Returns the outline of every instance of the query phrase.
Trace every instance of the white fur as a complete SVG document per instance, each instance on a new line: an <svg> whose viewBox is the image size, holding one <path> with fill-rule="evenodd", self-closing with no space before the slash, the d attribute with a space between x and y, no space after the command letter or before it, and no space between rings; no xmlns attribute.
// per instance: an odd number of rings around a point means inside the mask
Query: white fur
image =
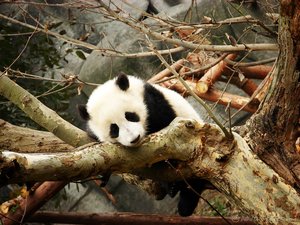
<svg viewBox="0 0 300 225"><path fill-rule="evenodd" d="M90 116L90 120L88 121L88 125L92 132L102 141L108 141L112 143L118 142L125 146L133 146L138 143L132 144L131 142L139 136L142 138L145 136L147 124L146 125L147 111L146 106L144 103L144 82L136 77L128 76L129 82L129 88L125 91L121 90L115 83L115 79L108 81L94 90L89 99L87 105L87 110ZM171 90L155 85L154 85L164 96L170 104L178 117L194 119L198 121L203 121L188 102L179 94ZM125 112L136 112L141 120L138 122L130 122L125 119ZM110 125L113 123L117 124L119 128L119 136L114 139L110 137Z"/></svg>
<svg viewBox="0 0 300 225"><path fill-rule="evenodd" d="M143 86L143 81L134 77L128 76L130 84L129 89L125 91L121 90L115 83L115 79L108 81L94 90L89 99L87 105L87 110L90 116L90 120L88 121L88 125L92 132L102 141L108 141L113 143L118 142L125 146L130 146L135 145L130 142L140 135L141 138L145 136L147 112L146 107L143 102L143 95L144 91ZM111 123L116 123L119 127L119 137L115 139L111 138L109 133ZM125 112L136 112L140 118L140 122L130 122L125 119Z"/></svg>
<svg viewBox="0 0 300 225"><path fill-rule="evenodd" d="M158 85L152 85L156 88L161 92L168 101L170 105L171 105L177 116L178 117L186 118L190 119L194 119L198 121L199 122L203 122L203 121L199 115L194 109L187 101L187 100L182 97L181 95L174 91L160 86Z"/></svg>

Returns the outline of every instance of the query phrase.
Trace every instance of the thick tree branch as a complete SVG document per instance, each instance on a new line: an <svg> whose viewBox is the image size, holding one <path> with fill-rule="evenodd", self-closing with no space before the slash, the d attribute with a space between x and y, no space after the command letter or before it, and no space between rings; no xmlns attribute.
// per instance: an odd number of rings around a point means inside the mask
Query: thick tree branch
<svg viewBox="0 0 300 225"><path fill-rule="evenodd" d="M110 57L121 57L132 58L145 57L154 56L155 54L156 53L150 52L125 53L112 49L110 49L100 48L94 45L80 40L74 39L65 35L62 35L58 33L54 32L50 30L37 27L35 27L27 23L22 22L15 19L7 16L0 13L0 18L7 20L11 22L25 27L36 31L46 33L44 34L49 35L66 42L74 45L83 47L100 52L104 55ZM183 51L185 48L180 46L179 47L173 48L172 49L160 50L160 54L166 55Z"/></svg>
<svg viewBox="0 0 300 225"><path fill-rule="evenodd" d="M281 12L279 32L279 42L281 50L275 68L272 72L271 77L271 83L261 106L256 114L247 122L247 126L243 132L247 139L249 144L254 152L265 162L275 170L285 179L300 192L300 156L296 149L296 141L299 134L300 100L300 85L299 81L300 77L300 62L299 39L293 39L300 31L300 19L293 20L300 17L300 1L293 2L284 0L280 2L284 7ZM299 29L296 32L295 28Z"/></svg>
<svg viewBox="0 0 300 225"><path fill-rule="evenodd" d="M80 146L87 143L92 142L85 132L74 126L63 119L54 111L44 105L39 101L32 95L17 84L4 75L0 75L0 94L8 99L16 105L22 110L34 121L67 143L73 146Z"/></svg>
<svg viewBox="0 0 300 225"><path fill-rule="evenodd" d="M31 118L40 125L51 131L62 140L71 145L76 146L82 145L91 141L88 137L86 133L70 124L58 116L55 112L44 105L33 96L21 87L12 81L2 73L0 73L0 94L7 98L20 108ZM14 212L9 213L6 217L0 217L1 221L7 225L11 224L15 224L14 221L20 221L23 217L23 215L29 215L38 209L56 193L66 185L67 181L61 182L44 182L35 192L39 193L39 195L31 195L24 199L20 203L20 207ZM49 191L45 192L43 188L47 188ZM27 203L31 202L31 203L27 208ZM25 210L29 207L33 210ZM4 165L0 164L1 168Z"/></svg>
<svg viewBox="0 0 300 225"><path fill-rule="evenodd" d="M79 179L105 172L130 172L137 168L148 167L156 162L171 158L185 161L185 166L191 168L192 173L187 176L203 178L208 180L257 221L264 224L299 224L300 198L298 193L281 179L279 175L262 162L252 153L244 139L234 133L234 142L226 140L220 129L214 125L200 124L194 121L177 119L169 126L161 131L146 138L141 147L133 149L107 143L94 145L79 149L76 152L40 155L32 154L22 154L10 152L2 152L1 156L3 171L1 178L1 183L7 183L32 180L59 179ZM4 173L9 170L9 174Z"/></svg>
<svg viewBox="0 0 300 225"><path fill-rule="evenodd" d="M163 130L157 134L146 139L144 144L139 148L127 148L123 146L106 143L99 144L93 143L80 148L73 152L52 154L24 154L5 151L1 152L1 158L3 163L1 166L2 171L0 181L1 184L16 182L55 180L75 180L87 178L100 173L115 172L130 172L136 169L149 166L156 162L168 159L188 160L193 153L194 149L200 146L201 140L197 138L196 132L200 129L194 129L195 124L190 121L178 121L167 129ZM185 151L180 151L181 147L185 147ZM180 139L176 138L181 135ZM8 171L7 175L4 171Z"/></svg>
<svg viewBox="0 0 300 225"><path fill-rule="evenodd" d="M225 92L220 91L216 89L210 89L209 92L203 94L198 92L196 88L196 84L195 83L188 80L186 80L186 82L195 93L200 97L207 100L215 102L219 102L217 103L220 104L227 106L230 102L230 106L237 109L242 109L249 112L254 113L257 109L258 104L255 101L251 102L251 99L246 97L239 96ZM185 88L182 84L176 81L170 81L167 86L166 84L165 86L178 92L186 95L189 94Z"/></svg>
<svg viewBox="0 0 300 225"><path fill-rule="evenodd" d="M58 138L50 132L34 130L35 129L26 128L13 125L1 119L0 120L0 149L9 149L10 151L27 153L31 152L31 153L35 152L39 153L52 152L67 152L75 148L67 144L63 141Z"/></svg>

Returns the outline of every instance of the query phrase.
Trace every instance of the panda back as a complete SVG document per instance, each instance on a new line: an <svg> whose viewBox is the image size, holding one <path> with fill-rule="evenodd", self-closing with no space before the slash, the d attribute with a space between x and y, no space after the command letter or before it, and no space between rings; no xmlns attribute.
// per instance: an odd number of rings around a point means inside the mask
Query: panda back
<svg viewBox="0 0 300 225"><path fill-rule="evenodd" d="M194 119L201 122L202 120L197 113L189 103L181 95L174 91L160 86L147 83L145 83L144 88L144 102L146 106L148 115L147 122L147 134L159 131L169 125L176 117L180 117L190 119Z"/></svg>

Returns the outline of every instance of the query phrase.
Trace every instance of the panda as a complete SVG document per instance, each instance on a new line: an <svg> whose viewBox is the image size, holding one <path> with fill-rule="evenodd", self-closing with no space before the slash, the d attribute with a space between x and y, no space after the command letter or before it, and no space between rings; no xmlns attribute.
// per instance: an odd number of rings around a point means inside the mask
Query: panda
<svg viewBox="0 0 300 225"><path fill-rule="evenodd" d="M199 122L203 122L201 118L189 103L179 94L169 89L153 84L148 83L136 77L120 73L116 78L106 82L95 89L90 96L86 105L78 105L80 115L87 123L87 130L90 136L101 142L119 143L123 146L134 147L138 146L146 135L159 131L167 126L177 117L193 119ZM178 213L182 216L188 216L192 214L199 200L199 195L192 190L183 182L176 182L175 186L171 186L172 198L180 190L180 199L178 205ZM190 180L192 187L200 194L203 190L203 186L198 182Z"/></svg>

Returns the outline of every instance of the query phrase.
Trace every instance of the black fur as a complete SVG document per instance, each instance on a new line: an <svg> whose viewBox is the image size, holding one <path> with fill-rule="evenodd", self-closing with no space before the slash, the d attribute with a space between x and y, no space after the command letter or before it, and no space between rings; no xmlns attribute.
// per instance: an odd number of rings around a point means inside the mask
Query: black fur
<svg viewBox="0 0 300 225"><path fill-rule="evenodd" d="M140 118L137 113L133 112L125 112L125 117L128 121L133 122L139 122L140 120Z"/></svg>
<svg viewBox="0 0 300 225"><path fill-rule="evenodd" d="M150 84L146 83L144 86L144 102L146 106L148 111L147 126L147 134L150 134L158 131L166 127L175 119L176 115L174 111L167 100L165 98L162 93Z"/></svg>
<svg viewBox="0 0 300 225"><path fill-rule="evenodd" d="M110 137L113 138L117 138L119 135L119 129L118 125L113 123L113 124L110 125Z"/></svg>
<svg viewBox="0 0 300 225"><path fill-rule="evenodd" d="M81 105L77 105L77 108L80 115L82 119L86 121L90 119L89 113L87 112L86 105L84 104L79 104Z"/></svg>
<svg viewBox="0 0 300 225"><path fill-rule="evenodd" d="M126 91L129 87L129 80L126 74L122 73L120 73L117 78L116 80L116 84L118 85L121 90Z"/></svg>
<svg viewBox="0 0 300 225"><path fill-rule="evenodd" d="M150 84L146 83L144 86L144 102L146 106L148 111L147 126L147 135L158 131L168 126L176 117L175 111L174 111L169 103L162 93ZM194 211L197 205L201 194L204 189L204 186L201 181L193 180L188 180L188 182L193 188L197 193L188 187L186 183L182 181L170 183L168 185L167 191L170 196L173 197L177 194L178 190L180 193L178 207L178 211L179 215L184 216L190 216Z"/></svg>
<svg viewBox="0 0 300 225"><path fill-rule="evenodd" d="M192 214L197 206L201 194L205 189L205 184L204 186L205 181L204 180L202 184L202 180L198 180L192 179L194 180L188 180L188 183L190 187L189 188L185 182L182 186L181 182L180 195L178 205L178 212L180 216L184 216L184 217L192 215Z"/></svg>

